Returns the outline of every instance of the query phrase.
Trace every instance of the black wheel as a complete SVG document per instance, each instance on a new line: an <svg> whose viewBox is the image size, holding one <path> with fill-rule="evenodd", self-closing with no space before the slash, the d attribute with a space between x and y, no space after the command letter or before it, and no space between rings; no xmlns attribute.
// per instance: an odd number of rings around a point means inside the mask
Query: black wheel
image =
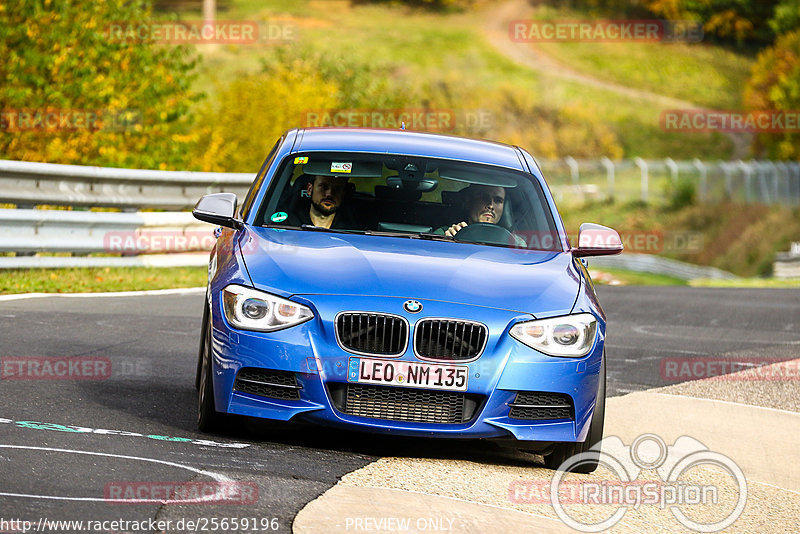
<svg viewBox="0 0 800 534"><path fill-rule="evenodd" d="M582 442L575 442L559 443L554 446L553 452L544 457L546 468L557 470L563 462L572 456L583 453L588 451L602 439L604 423L606 388L605 354L603 354L599 376L597 399L586 440ZM570 469L571 472L584 473L591 473L597 469L599 462L599 450L596 459L588 458Z"/></svg>
<svg viewBox="0 0 800 534"><path fill-rule="evenodd" d="M204 306L201 330L201 338L198 351L198 359L196 369L196 375L195 386L197 391L200 391L201 373L203 362L203 358L205 347L205 340L209 317L207 301L204 301Z"/></svg>
<svg viewBox="0 0 800 534"><path fill-rule="evenodd" d="M478 222L470 224L460 229L453 237L456 240L471 242L505 245L515 244L516 242L512 233L504 227L495 224Z"/></svg>
<svg viewBox="0 0 800 534"><path fill-rule="evenodd" d="M208 316L204 326L201 354L198 395L198 406L197 425L199 429L204 432L213 432L222 430L225 422L225 415L216 411L215 405L213 383L212 359L211 350L211 324Z"/></svg>

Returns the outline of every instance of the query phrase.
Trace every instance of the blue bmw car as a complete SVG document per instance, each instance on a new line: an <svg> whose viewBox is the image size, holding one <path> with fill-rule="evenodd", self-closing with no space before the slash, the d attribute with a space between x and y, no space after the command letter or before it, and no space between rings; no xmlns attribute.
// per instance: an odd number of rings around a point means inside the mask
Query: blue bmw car
<svg viewBox="0 0 800 534"><path fill-rule="evenodd" d="M206 194L195 206L194 217L222 227L210 259L196 382L199 392L198 427L213 432L230 413L276 421L298 421L363 431L438 438L493 438L544 455L547 466L555 469L566 459L591 447L602 438L605 394L605 318L582 257L622 252L620 237L614 230L595 224L581 224L577 246L572 248L550 192L535 159L520 147L479 140L401 130L343 129L290 129L273 146L242 203L231 193ZM597 468L589 462L581 470Z"/></svg>

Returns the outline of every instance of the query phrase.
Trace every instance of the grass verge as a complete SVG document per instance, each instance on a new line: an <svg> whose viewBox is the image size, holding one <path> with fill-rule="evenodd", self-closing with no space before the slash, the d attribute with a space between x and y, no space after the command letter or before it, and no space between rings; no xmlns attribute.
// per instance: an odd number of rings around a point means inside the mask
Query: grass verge
<svg viewBox="0 0 800 534"><path fill-rule="evenodd" d="M647 286L684 286L689 285L687 281L682 279L670 276L658 274L604 268L600 269L595 269L590 266L589 271L595 284L600 285L624 285Z"/></svg>
<svg viewBox="0 0 800 534"><path fill-rule="evenodd" d="M102 268L36 269L24 269L0 270L0 294L12 294L36 292L51 293L72 293L147 290L198 287L204 286L207 281L207 267L174 267L166 268L144 267L107 267Z"/></svg>
<svg viewBox="0 0 800 534"><path fill-rule="evenodd" d="M73 293L127 291L201 287L206 284L207 271L205 267L150 268L146 267L112 268L39 269L0 270L0 294L13 294L39 292L44 293ZM666 286L766 288L800 288L800 279L743 278L734 280L700 279L688 281L664 275L605 268L595 269L590 267L589 271L595 283L601 285Z"/></svg>
<svg viewBox="0 0 800 534"><path fill-rule="evenodd" d="M334 62L348 58L327 81L335 82L361 69L360 65L384 65L388 72L376 71L373 78L361 80L359 87L387 85L383 90L345 108L383 109L395 107L455 110L459 113L484 113L493 123L485 128L459 128L452 133L489 138L525 146L542 158L596 154L616 157L729 158L732 146L727 138L717 133L664 132L659 125L659 111L647 100L565 79L546 71L536 71L516 63L492 47L482 30L492 8L445 14L412 9L389 3L377 5L330 1L301 1L290 5L276 1L232 0L230 14L232 20L287 21L296 29L292 42L272 45L229 45L210 48L197 45L203 58L194 87L210 95L209 104L220 105L220 92L239 76L260 72L262 63L274 62L275 49L296 49L303 58L317 50ZM730 107L730 90L738 97L739 80L748 73L740 57L706 46L645 46L635 43L613 43L609 52L615 59L609 64L599 62L594 43L580 43L577 49L558 43L554 51L575 59L591 75L612 71L613 75L597 76L629 86L701 101L712 107ZM268 117L277 130L303 125L304 115ZM664 65L658 72L652 73L641 65ZM685 62L693 66L690 72L678 77ZM732 70L737 74L731 83L722 75ZM225 117L237 116L226 107Z"/></svg>

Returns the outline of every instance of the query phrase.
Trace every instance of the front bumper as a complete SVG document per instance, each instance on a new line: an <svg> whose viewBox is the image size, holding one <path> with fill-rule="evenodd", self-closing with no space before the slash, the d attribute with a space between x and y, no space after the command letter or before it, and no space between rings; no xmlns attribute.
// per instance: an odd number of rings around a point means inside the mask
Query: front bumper
<svg viewBox="0 0 800 534"><path fill-rule="evenodd" d="M226 322L218 299L212 299L212 362L216 409L221 412L285 421L298 420L331 426L399 435L462 438L513 438L526 441L584 441L595 403L603 346L604 324L599 324L596 342L588 355L582 358L562 358L547 356L520 343L509 336L508 331L515 322L532 319L530 315L500 309L460 305L438 301L422 301L423 313L415 314L405 312L402 306L405 299L392 297L346 297L314 295L293 298L315 311L314 319L292 328L272 333L247 332L233 329ZM468 363L452 362L469 368L466 395L477 404L469 421L458 423L411 422L360 416L345 412L338 396L348 387L347 372L350 359L361 356L347 351L337 343L333 319L341 310L344 302L349 310L367 310L404 316L410 324L409 336L413 339L415 322L426 317L449 317L482 322L490 329L486 346L480 358ZM233 390L237 374L243 367L294 372L300 399L281 400ZM568 395L573 404L572 417L555 419L523 419L510 417L510 406L519 392L544 392ZM413 349L412 342L401 356L386 359L420 362Z"/></svg>

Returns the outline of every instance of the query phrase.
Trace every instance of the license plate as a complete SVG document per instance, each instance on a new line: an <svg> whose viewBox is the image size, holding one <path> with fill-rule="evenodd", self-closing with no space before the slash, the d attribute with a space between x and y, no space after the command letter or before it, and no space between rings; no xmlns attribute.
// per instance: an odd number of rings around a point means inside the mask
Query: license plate
<svg viewBox="0 0 800 534"><path fill-rule="evenodd" d="M424 388L460 391L465 391L467 387L469 368L465 366L440 365L403 361L392 361L361 358L350 358L348 369L348 382Z"/></svg>

